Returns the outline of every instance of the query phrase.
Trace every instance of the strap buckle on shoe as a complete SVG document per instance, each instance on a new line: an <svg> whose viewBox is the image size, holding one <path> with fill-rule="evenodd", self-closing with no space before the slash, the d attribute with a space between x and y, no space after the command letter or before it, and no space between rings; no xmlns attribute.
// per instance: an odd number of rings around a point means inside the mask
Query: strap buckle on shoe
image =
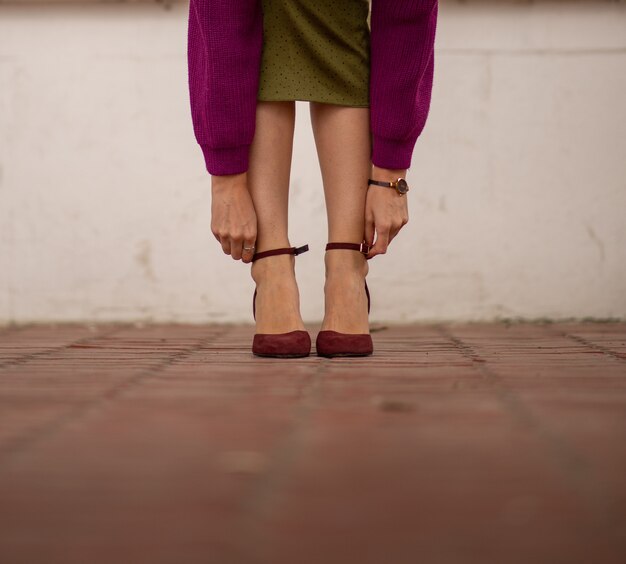
<svg viewBox="0 0 626 564"><path fill-rule="evenodd" d="M309 250L308 244L305 244L305 245L298 247L294 247L293 250L293 254L296 255L300 254Z"/></svg>
<svg viewBox="0 0 626 564"><path fill-rule="evenodd" d="M364 242L362 242L361 244L360 242L359 250L360 252L367 255L368 254L371 247L370 246L370 245Z"/></svg>

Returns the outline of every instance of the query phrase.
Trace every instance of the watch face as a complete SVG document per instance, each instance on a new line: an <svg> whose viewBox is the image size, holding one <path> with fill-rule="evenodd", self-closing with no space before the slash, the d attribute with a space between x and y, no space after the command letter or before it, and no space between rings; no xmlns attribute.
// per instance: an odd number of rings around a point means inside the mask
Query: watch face
<svg viewBox="0 0 626 564"><path fill-rule="evenodd" d="M403 194L407 192L409 188L407 183L405 179L401 178L399 178L397 182L397 189L399 193Z"/></svg>

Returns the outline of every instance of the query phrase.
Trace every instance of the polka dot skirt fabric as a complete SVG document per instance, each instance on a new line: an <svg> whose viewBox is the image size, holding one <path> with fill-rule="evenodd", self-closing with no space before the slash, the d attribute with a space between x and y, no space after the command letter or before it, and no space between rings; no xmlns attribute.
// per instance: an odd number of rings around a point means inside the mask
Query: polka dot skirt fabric
<svg viewBox="0 0 626 564"><path fill-rule="evenodd" d="M258 97L258 101L303 100L362 107L369 107L370 37L369 18L370 0L262 0L263 14L263 44Z"/></svg>

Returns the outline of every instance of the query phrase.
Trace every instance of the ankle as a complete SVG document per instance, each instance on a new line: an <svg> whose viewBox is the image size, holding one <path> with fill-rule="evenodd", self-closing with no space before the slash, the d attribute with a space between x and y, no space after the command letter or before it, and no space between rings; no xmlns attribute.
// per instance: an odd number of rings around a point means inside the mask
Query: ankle
<svg viewBox="0 0 626 564"><path fill-rule="evenodd" d="M365 278L369 271L369 265L363 254L348 250L332 250L325 253L325 270L326 280L330 279L352 277Z"/></svg>
<svg viewBox="0 0 626 564"><path fill-rule="evenodd" d="M289 280L295 280L295 260L293 255L276 255L278 256L266 257L252 263L251 270L251 275L256 284L260 284L270 279L274 283L283 282Z"/></svg>

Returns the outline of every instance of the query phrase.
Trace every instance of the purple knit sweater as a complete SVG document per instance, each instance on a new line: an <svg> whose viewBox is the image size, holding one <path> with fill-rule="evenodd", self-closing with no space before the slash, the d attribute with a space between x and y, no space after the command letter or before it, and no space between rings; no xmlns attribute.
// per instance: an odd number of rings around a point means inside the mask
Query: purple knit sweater
<svg viewBox="0 0 626 564"><path fill-rule="evenodd" d="M190 0L188 27L188 72L191 112L195 136L203 152L207 170L212 175L237 174L248 170L250 146L254 137L262 46L263 20L261 0ZM434 46L439 0L371 0L370 33L370 125L372 136L372 163L378 167L392 169L409 169L416 140L423 130L429 112L434 68Z"/></svg>

